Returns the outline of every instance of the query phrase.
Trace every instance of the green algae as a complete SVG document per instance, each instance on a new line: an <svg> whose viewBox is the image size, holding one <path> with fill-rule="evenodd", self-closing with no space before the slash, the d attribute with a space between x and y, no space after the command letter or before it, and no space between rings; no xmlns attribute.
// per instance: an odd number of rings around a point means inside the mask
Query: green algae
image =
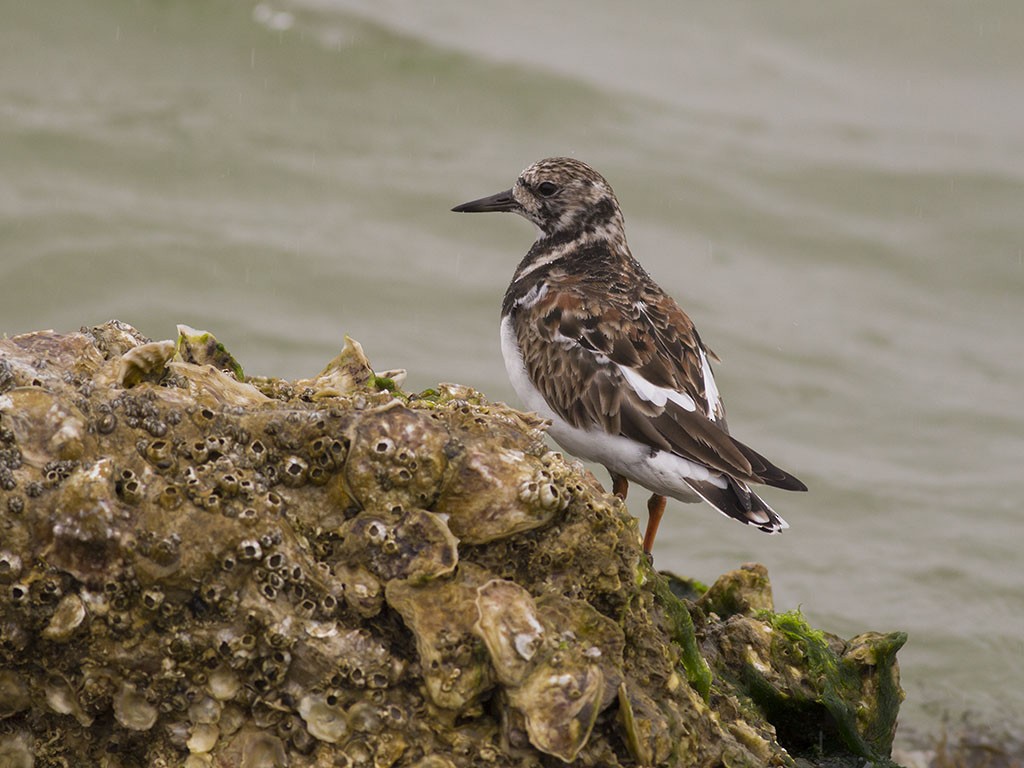
<svg viewBox="0 0 1024 768"><path fill-rule="evenodd" d="M659 573L651 571L650 576L655 594L668 614L672 639L682 649L681 662L686 672L687 680L706 701L709 697L712 680L711 669L701 653L697 640L693 619L686 603L674 594L669 578Z"/></svg>
<svg viewBox="0 0 1024 768"><path fill-rule="evenodd" d="M764 615L765 619L780 637L775 649L784 664L802 666L809 686L804 691L794 686L779 686L752 668L748 669L752 694L770 712L785 707L822 721L822 742L833 729L845 748L856 755L877 762L888 761L895 732L895 719L903 695L894 672L895 654L908 639L905 633L861 635L847 643L809 626L799 609L785 613ZM865 670L871 670L877 688L867 700L863 695L867 680ZM819 706L827 712L828 719L812 713Z"/></svg>
<svg viewBox="0 0 1024 768"><path fill-rule="evenodd" d="M399 392L400 389L394 378L374 374L369 382L369 386L379 391L385 391L395 393Z"/></svg>

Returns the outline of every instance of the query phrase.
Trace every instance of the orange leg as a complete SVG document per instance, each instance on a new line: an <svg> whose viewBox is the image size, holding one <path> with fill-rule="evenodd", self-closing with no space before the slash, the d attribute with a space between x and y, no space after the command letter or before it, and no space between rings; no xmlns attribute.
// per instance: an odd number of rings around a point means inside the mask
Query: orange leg
<svg viewBox="0 0 1024 768"><path fill-rule="evenodd" d="M629 482L628 479L623 476L612 473L610 472L613 484L612 491L614 495L623 500L625 500L627 496Z"/></svg>
<svg viewBox="0 0 1024 768"><path fill-rule="evenodd" d="M647 555L651 555L656 534L666 506L666 497L657 494L653 494L648 501L649 518L643 541L643 550Z"/></svg>

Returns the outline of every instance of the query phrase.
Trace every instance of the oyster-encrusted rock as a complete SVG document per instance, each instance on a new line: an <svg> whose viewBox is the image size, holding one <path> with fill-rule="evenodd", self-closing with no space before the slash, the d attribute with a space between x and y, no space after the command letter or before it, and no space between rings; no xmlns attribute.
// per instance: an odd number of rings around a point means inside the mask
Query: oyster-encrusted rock
<svg viewBox="0 0 1024 768"><path fill-rule="evenodd" d="M575 765L759 766L791 764L790 753L825 748L824 758L885 760L900 694L894 656L903 636L864 634L848 642L810 630L797 616L773 614L767 573L748 565L682 602L642 555L634 519L587 471L546 448L542 422L455 384L411 396L398 390L402 373L375 374L358 344L351 339L318 376L294 381L244 377L241 367L212 335L181 326L177 342L151 342L128 325L116 321L75 333L39 332L0 340L0 764L22 765L351 766L446 768ZM813 744L794 725L811 715Z"/></svg>

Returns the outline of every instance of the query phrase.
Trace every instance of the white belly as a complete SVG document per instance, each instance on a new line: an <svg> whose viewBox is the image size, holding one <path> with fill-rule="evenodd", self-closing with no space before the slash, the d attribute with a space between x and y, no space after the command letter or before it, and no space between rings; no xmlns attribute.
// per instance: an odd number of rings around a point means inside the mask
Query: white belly
<svg viewBox="0 0 1024 768"><path fill-rule="evenodd" d="M686 478L708 481L724 488L727 482L721 475L704 466L668 452L655 450L650 447L621 436L608 434L599 428L588 430L572 426L552 410L528 376L510 320L507 316L501 322L501 347L510 382L527 409L535 412L552 422L549 433L566 451L580 458L602 464L610 471L623 476L657 494L669 496L685 502L701 501L685 481Z"/></svg>

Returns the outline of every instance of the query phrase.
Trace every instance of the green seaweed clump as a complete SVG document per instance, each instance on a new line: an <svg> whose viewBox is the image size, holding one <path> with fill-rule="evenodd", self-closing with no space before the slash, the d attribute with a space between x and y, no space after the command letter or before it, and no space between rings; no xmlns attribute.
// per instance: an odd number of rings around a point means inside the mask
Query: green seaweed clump
<svg viewBox="0 0 1024 768"><path fill-rule="evenodd" d="M809 626L799 611L775 613L766 569L758 564L749 564L721 577L698 599L696 606L705 613L702 647L716 675L716 682L745 709L753 709L773 725L776 739L792 754L824 760L831 766L860 766L865 759L878 766L889 765L899 706L903 699L896 654L907 640L906 633L864 633L847 641Z"/></svg>
<svg viewBox="0 0 1024 768"><path fill-rule="evenodd" d="M545 446L543 421L451 384L417 395L401 391L402 372L375 373L353 340L316 377L294 381L244 377L241 366L212 335L180 326L178 341L150 341L124 323L115 321L76 333L39 332L0 340L0 763L13 766L94 766L462 768L466 766L784 766L815 757L808 745L822 731L828 760L888 756L900 693L894 656L902 637L863 635L847 643L809 629L796 615L773 615L767 575L753 565L681 594L678 581L653 571L641 551L636 521L588 472Z"/></svg>

